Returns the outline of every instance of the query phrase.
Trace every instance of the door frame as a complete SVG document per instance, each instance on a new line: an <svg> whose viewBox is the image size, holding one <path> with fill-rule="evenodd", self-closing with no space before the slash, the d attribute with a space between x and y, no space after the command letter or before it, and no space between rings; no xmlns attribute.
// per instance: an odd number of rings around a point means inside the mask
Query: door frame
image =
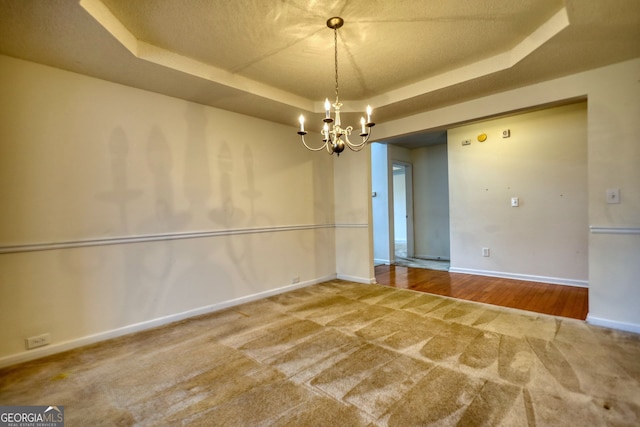
<svg viewBox="0 0 640 427"><path fill-rule="evenodd" d="M407 162L396 160L391 160L391 172L392 180L394 179L393 168L395 166L404 167L405 183L406 222L407 248L407 257L412 258L414 255L414 233L413 200L413 189L412 164ZM395 261L395 233L390 233L392 239L390 239L393 245L393 258ZM391 184L392 194L390 202L395 207L395 196L393 188ZM394 226L389 228L391 229L395 228L395 208L392 209L393 217L392 222Z"/></svg>

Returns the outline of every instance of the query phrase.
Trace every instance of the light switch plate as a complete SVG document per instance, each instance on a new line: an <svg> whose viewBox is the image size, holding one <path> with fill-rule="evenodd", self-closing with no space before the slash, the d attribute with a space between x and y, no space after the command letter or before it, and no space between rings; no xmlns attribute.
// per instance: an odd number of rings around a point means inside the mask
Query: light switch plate
<svg viewBox="0 0 640 427"><path fill-rule="evenodd" d="M608 204L619 204L620 202L620 190L616 188L617 189L607 189L606 192L606 199Z"/></svg>

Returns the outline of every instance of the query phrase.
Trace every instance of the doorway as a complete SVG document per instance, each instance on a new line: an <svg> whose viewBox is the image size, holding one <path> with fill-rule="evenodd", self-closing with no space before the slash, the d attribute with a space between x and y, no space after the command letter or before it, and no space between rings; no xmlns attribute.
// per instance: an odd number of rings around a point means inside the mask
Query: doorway
<svg viewBox="0 0 640 427"><path fill-rule="evenodd" d="M412 149L411 155L416 164L392 160L393 192L394 265L449 271L450 265L449 238L448 184L447 145L443 143Z"/></svg>
<svg viewBox="0 0 640 427"><path fill-rule="evenodd" d="M371 144L373 249L374 265L395 265L444 270L449 268L449 244L448 179L446 132L440 132L437 138L431 138L414 147L405 147L383 143L375 143Z"/></svg>
<svg viewBox="0 0 640 427"><path fill-rule="evenodd" d="M412 168L411 164L397 161L393 161L392 165L393 193L394 249L395 260L410 258L414 257L413 220L413 196Z"/></svg>

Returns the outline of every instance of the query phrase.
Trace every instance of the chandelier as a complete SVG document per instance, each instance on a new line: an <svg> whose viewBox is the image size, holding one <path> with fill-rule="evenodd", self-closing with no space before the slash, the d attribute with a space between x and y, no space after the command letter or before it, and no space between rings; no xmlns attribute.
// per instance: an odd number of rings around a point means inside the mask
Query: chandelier
<svg viewBox="0 0 640 427"><path fill-rule="evenodd" d="M304 116L300 115L299 119L300 127L298 133L301 137L302 142L306 148L312 151L319 151L326 148L329 154L335 153L338 155L347 147L354 151L360 151L365 147L371 133L371 128L376 124L371 121L371 115L372 109L368 105L366 109L366 122L363 116L360 121L361 127L361 131L359 135L362 139L361 142L354 143L349 140L349 136L353 133L353 127L349 126L342 128L340 113L340 109L343 105L339 100L338 69L337 30L344 25L344 20L339 17L333 17L327 20L326 26L334 30L334 48L335 70L335 101L332 105L327 98L324 103L325 115L323 128L321 132L324 144L316 148L310 147L305 140L305 136L307 133L304 129ZM333 107L334 114L334 118L331 117L331 107Z"/></svg>

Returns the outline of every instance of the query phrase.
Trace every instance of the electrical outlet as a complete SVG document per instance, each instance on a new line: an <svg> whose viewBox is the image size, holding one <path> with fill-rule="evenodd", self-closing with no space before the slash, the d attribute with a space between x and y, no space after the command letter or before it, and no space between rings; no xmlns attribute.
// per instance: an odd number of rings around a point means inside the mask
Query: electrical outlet
<svg viewBox="0 0 640 427"><path fill-rule="evenodd" d="M25 345L27 350L44 346L51 344L51 337L49 333L45 333L37 336L30 337L25 339Z"/></svg>
<svg viewBox="0 0 640 427"><path fill-rule="evenodd" d="M469 139L465 139L467 140L463 140L462 143L463 146L469 145L471 144L471 140Z"/></svg>
<svg viewBox="0 0 640 427"><path fill-rule="evenodd" d="M482 248L482 256L485 257L489 257L490 255L490 249L488 248Z"/></svg>
<svg viewBox="0 0 640 427"><path fill-rule="evenodd" d="M292 284L296 284L300 282L300 277L298 276L294 277L293 277L291 281Z"/></svg>

